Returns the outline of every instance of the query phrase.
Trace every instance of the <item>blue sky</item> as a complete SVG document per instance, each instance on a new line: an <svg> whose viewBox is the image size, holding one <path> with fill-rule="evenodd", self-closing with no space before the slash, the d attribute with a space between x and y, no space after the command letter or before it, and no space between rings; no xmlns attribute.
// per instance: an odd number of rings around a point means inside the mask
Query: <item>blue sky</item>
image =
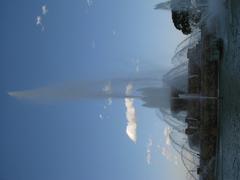
<svg viewBox="0 0 240 180"><path fill-rule="evenodd" d="M178 43L183 37L172 25L170 12L153 10L154 5L160 1L154 0L105 0L101 1L69 0L50 1L36 0L32 1L2 0L0 4L1 24L0 34L1 38L0 69L0 109L0 179L15 180L55 180L100 179L109 180L136 179L140 180L173 179L184 179L181 165L176 166L173 161L166 158L162 152L162 148L166 146L164 132L165 124L155 116L155 110L143 108L139 100L134 101L138 125L138 138L136 144L131 141L125 133L127 121L125 116L126 110L123 100L116 100L109 106L106 99L93 101L85 100L81 101L50 103L36 103L22 100L18 100L7 95L8 91L31 89L68 81L111 79L117 77L127 77L137 74L145 74L156 71L162 73L166 72L171 66L170 60ZM146 163L147 148L151 148L151 164ZM43 16L41 8L45 4L48 12ZM41 16L41 24L37 25L37 16Z"/></svg>

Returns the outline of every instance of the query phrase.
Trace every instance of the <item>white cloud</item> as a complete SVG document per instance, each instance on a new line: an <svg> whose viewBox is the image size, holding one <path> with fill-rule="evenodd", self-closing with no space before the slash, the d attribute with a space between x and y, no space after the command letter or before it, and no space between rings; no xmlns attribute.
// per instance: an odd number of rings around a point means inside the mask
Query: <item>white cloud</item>
<svg viewBox="0 0 240 180"><path fill-rule="evenodd" d="M130 98L125 98L126 115L127 121L128 121L127 124L126 132L129 138L135 143L136 143L137 139L137 122L136 113L134 105L134 99ZM125 90L126 95L130 95L132 91L133 87L134 86L130 83L129 83L126 88L126 92Z"/></svg>
<svg viewBox="0 0 240 180"><path fill-rule="evenodd" d="M99 118L102 120L103 119L103 115L101 114L99 114Z"/></svg>
<svg viewBox="0 0 240 180"><path fill-rule="evenodd" d="M153 145L153 142L151 138L149 138L149 143L148 141L147 149L146 160L148 165L152 164L151 163L152 155L152 149L151 149Z"/></svg>
<svg viewBox="0 0 240 180"><path fill-rule="evenodd" d="M126 132L128 136L132 141L136 143L137 138L136 129L137 128L136 117L134 104L134 100L130 98L125 98L125 105L127 110L126 111L126 117L128 121L127 124Z"/></svg>
<svg viewBox="0 0 240 180"><path fill-rule="evenodd" d="M42 17L41 16L37 16L36 19L36 26L40 26L42 31L46 30L45 29L45 28L42 22Z"/></svg>
<svg viewBox="0 0 240 180"><path fill-rule="evenodd" d="M41 16L37 16L36 19L36 23L37 27L38 25L42 25L42 17Z"/></svg>
<svg viewBox="0 0 240 180"><path fill-rule="evenodd" d="M107 94L111 94L112 93L112 89L111 82L109 82L103 87L102 91L103 89L103 93L104 92Z"/></svg>
<svg viewBox="0 0 240 180"><path fill-rule="evenodd" d="M43 16L45 16L48 12L47 6L45 5L44 4L41 8L42 12L42 15L41 17L40 15L39 14L36 18L36 26L37 26L41 27L41 31L44 31L45 29L45 27L43 21L43 17L42 16Z"/></svg>
<svg viewBox="0 0 240 180"><path fill-rule="evenodd" d="M42 15L46 15L48 12L47 6L45 5L43 5L42 8Z"/></svg>

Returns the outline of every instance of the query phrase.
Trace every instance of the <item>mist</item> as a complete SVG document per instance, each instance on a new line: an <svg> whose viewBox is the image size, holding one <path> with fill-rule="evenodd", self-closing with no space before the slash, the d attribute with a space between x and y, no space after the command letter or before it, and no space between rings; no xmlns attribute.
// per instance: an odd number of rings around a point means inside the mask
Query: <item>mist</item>
<svg viewBox="0 0 240 180"><path fill-rule="evenodd" d="M135 90L146 87L157 87L161 85L161 80L156 78L133 78L135 79L127 78L117 78L110 80L88 81L83 81L71 82L60 84L50 85L32 89L24 90L9 91L8 94L10 96L16 98L20 100L25 100L41 102L64 101L78 100L85 99L93 99L110 98L110 97L114 99L119 98L123 99L126 98L142 98L141 94ZM130 82L133 86L133 94L126 93L125 88Z"/></svg>

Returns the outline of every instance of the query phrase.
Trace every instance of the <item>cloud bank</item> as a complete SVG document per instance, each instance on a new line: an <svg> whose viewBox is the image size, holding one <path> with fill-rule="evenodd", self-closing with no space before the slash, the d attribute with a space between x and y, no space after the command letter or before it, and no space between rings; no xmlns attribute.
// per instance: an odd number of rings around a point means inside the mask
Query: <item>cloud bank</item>
<svg viewBox="0 0 240 180"><path fill-rule="evenodd" d="M132 98L125 98L126 115L127 121L126 133L131 140L135 143L136 143L137 139L137 124L136 111L134 105L134 99ZM126 88L126 90L125 92L127 96L130 96L132 92L133 88L133 85L130 83L129 83Z"/></svg>

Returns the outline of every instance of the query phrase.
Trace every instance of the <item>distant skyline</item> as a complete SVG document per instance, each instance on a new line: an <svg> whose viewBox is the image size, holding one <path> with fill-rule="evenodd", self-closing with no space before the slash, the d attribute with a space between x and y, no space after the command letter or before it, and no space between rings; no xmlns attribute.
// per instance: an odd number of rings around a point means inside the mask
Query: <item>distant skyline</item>
<svg viewBox="0 0 240 180"><path fill-rule="evenodd" d="M30 1L4 0L0 2L2 22L1 34L0 75L1 86L0 91L1 104L0 123L0 179L23 180L42 180L91 179L118 180L123 179L156 180L160 178L170 180L185 179L184 170L179 159L171 146L168 136L169 129L165 123L155 115L155 110L142 107L143 102L133 98L117 99L107 98L95 100L79 100L55 102L35 102L22 99L16 99L8 96L8 92L34 89L82 81L95 81L118 78L155 77L160 78L171 66L171 58L177 45L184 37L180 32L176 31L172 23L170 12L154 10L154 6L161 1L156 0L146 1L129 0L117 1L105 0L100 2L93 0L60 0L56 2L45 0ZM131 93L131 84L127 84L123 89L125 94ZM104 90L109 91L109 85Z"/></svg>

